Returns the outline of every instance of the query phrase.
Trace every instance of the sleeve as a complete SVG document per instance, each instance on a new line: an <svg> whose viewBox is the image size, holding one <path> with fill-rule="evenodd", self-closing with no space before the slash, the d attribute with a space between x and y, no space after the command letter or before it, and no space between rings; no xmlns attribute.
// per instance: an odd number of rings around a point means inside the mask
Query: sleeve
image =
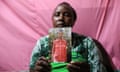
<svg viewBox="0 0 120 72"><path fill-rule="evenodd" d="M40 40L38 40L34 48L33 49L30 60L30 69L33 69L35 64L37 60L40 56L41 47Z"/></svg>
<svg viewBox="0 0 120 72"><path fill-rule="evenodd" d="M89 39L88 42L88 61L90 65L91 69L91 71L89 72L107 72L106 68L105 67L102 62L103 58L101 53L99 49L97 47L95 43L92 39Z"/></svg>

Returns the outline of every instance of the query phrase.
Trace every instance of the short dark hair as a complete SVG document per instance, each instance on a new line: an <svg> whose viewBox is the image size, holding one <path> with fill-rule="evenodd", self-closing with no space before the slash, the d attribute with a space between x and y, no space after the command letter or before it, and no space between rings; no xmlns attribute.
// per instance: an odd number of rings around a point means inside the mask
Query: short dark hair
<svg viewBox="0 0 120 72"><path fill-rule="evenodd" d="M66 5L70 7L72 10L74 18L74 22L77 18L77 15L75 10L70 4L66 2L61 2L63 3L58 4L58 6L62 5Z"/></svg>

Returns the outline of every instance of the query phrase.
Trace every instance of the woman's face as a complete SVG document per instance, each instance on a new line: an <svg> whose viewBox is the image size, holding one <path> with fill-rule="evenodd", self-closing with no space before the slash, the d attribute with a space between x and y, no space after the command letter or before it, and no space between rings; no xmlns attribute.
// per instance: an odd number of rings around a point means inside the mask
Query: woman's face
<svg viewBox="0 0 120 72"><path fill-rule="evenodd" d="M72 27L72 26L74 23L74 18L72 9L70 7L66 5L61 5L56 8L52 17L53 25L55 27Z"/></svg>

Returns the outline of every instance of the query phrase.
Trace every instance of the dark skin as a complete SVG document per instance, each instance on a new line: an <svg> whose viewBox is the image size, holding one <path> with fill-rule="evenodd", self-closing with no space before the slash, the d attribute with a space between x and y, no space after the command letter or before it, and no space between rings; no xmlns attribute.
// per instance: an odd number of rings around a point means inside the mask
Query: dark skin
<svg viewBox="0 0 120 72"><path fill-rule="evenodd" d="M58 28L59 26L59 28L64 27L72 27L74 25L75 21L73 12L71 7L67 5L60 5L58 6L57 6L53 14L52 19L54 28ZM33 71L31 69L31 72L51 72L51 66L49 60L48 60L44 57L39 58L36 62L35 67ZM89 71L90 67L86 62L80 63L82 62L70 62L67 66L67 67L69 71L70 72L91 72Z"/></svg>
<svg viewBox="0 0 120 72"><path fill-rule="evenodd" d="M34 72L50 72L51 70L51 66L49 60L48 60L44 57L40 57L37 61L35 65L34 71L35 70Z"/></svg>
<svg viewBox="0 0 120 72"><path fill-rule="evenodd" d="M54 12L53 17L52 15L53 26L56 27L72 27L72 26L74 23L75 22L73 18L73 14L71 8L65 5L60 5L62 6L58 6Z"/></svg>

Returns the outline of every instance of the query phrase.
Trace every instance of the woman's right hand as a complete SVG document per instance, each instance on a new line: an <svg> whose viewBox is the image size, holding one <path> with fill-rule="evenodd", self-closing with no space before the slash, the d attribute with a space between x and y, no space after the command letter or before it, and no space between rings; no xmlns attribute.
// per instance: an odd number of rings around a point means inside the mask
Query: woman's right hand
<svg viewBox="0 0 120 72"><path fill-rule="evenodd" d="M36 62L35 64L34 71L35 72L51 72L51 66L49 61L47 61L49 60L44 57L40 57Z"/></svg>

